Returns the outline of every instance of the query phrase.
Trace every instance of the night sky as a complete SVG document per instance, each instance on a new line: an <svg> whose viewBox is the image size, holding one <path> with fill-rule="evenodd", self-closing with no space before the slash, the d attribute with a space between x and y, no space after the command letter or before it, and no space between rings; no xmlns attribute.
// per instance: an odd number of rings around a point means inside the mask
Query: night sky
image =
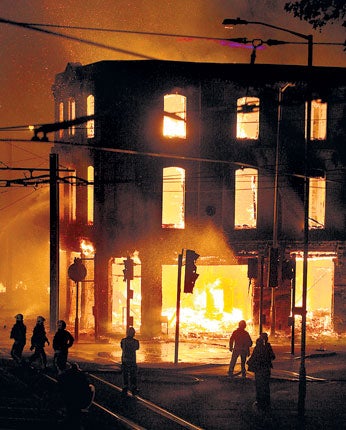
<svg viewBox="0 0 346 430"><path fill-rule="evenodd" d="M256 25L239 26L232 30L223 29L222 22L224 18L241 18L254 21L260 21L294 30L304 34L314 34L314 42L343 42L346 36L345 28L339 23L326 27L321 33L313 30L309 24L294 17L283 10L285 0L101 0L69 0L59 1L37 0L1 0L1 17L13 21L136 31L217 38L240 37L267 39L274 38L286 41L303 42L303 40L287 33ZM53 122L53 100L51 90L55 75L63 71L68 62L79 62L83 65L102 60L137 59L141 57L67 40L63 38L1 23L0 28L1 46L1 102L0 127L12 125ZM250 61L251 48L224 46L221 42L214 40L156 36L76 30L60 28L45 28L49 30L101 43L120 50L124 50L155 58L169 60L246 63ZM307 64L307 47L300 44L265 48L257 52L257 63ZM346 66L346 56L341 46L316 46L314 48L314 65Z"/></svg>

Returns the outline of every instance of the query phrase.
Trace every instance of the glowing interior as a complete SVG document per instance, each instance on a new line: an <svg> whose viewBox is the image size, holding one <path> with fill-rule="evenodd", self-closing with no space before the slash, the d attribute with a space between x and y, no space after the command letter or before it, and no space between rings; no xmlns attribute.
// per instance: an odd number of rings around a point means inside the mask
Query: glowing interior
<svg viewBox="0 0 346 430"><path fill-rule="evenodd" d="M259 135L259 99L256 97L242 97L237 100L237 139L258 139Z"/></svg>
<svg viewBox="0 0 346 430"><path fill-rule="evenodd" d="M186 138L186 97L178 94L169 94L164 96L164 108L163 131L163 135L167 137L173 137Z"/></svg>
<svg viewBox="0 0 346 430"><path fill-rule="evenodd" d="M88 166L87 173L87 179L89 183L87 187L87 220L89 225L93 224L94 220L94 183L93 185L94 179L94 167L92 166Z"/></svg>
<svg viewBox="0 0 346 430"><path fill-rule="evenodd" d="M326 179L321 177L311 178L309 180L309 228L314 229L320 229L324 228L325 224L325 207L326 185Z"/></svg>
<svg viewBox="0 0 346 430"><path fill-rule="evenodd" d="M243 319L247 321L250 330L255 330L252 324L252 313L253 303L252 292L247 275L247 265L210 265L196 267L199 276L192 294L181 293L180 302L180 331L183 336L191 334L199 335L201 333L220 336L230 332L230 327L236 327L239 320ZM309 332L326 333L331 330L332 291L334 265L332 256L310 256L308 263L308 283L307 304L309 327ZM126 327L126 282L123 282L123 272L124 266L123 257L114 259L111 269L111 279L113 291L113 318L112 323L115 330ZM162 268L162 315L167 318L169 334L174 334L176 320L177 298L177 266L165 264ZM140 264L136 264L134 268L135 279L131 282L131 287L134 291L134 297L131 301L131 313L134 317L134 325L136 329L140 330L141 314L141 303ZM296 270L296 306L301 306L302 288L302 257L298 255Z"/></svg>
<svg viewBox="0 0 346 430"><path fill-rule="evenodd" d="M59 122L63 122L64 120L64 106L63 102L60 102L59 105ZM59 128L59 137L62 138L63 136L63 131L65 131L61 128L60 130Z"/></svg>
<svg viewBox="0 0 346 430"><path fill-rule="evenodd" d="M256 228L257 222L257 194L258 174L256 169L247 168L243 169L237 169L235 173L235 229L252 228Z"/></svg>
<svg viewBox="0 0 346 430"><path fill-rule="evenodd" d="M326 140L327 124L327 103L319 99L317 100L313 100L311 104L311 140Z"/></svg>
<svg viewBox="0 0 346 430"><path fill-rule="evenodd" d="M73 120L76 119L76 103L74 99L73 98L69 98L68 101L68 118L69 120ZM75 134L75 127L74 125L70 127L69 128L69 134L72 136L76 135Z"/></svg>
<svg viewBox="0 0 346 430"><path fill-rule="evenodd" d="M87 98L87 116L92 115L94 115L94 97L93 95L89 95ZM90 138L94 138L95 134L95 124L94 120L91 120L87 121L87 137Z"/></svg>
<svg viewBox="0 0 346 430"><path fill-rule="evenodd" d="M163 173L162 214L162 228L172 228L183 229L185 226L185 170L177 167L168 167L163 169Z"/></svg>

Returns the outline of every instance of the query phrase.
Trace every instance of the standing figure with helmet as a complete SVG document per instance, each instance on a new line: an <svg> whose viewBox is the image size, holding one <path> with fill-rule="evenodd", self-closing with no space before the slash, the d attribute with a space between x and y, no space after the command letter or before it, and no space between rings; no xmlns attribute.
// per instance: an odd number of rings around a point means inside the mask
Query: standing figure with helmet
<svg viewBox="0 0 346 430"><path fill-rule="evenodd" d="M31 344L30 351L34 351L33 355L30 356L28 360L30 364L31 363L39 359L42 368L45 369L47 365L47 357L45 351L45 344L50 345L50 343L46 335L45 326L44 327L45 318L42 316L38 316L36 324L33 330L33 333L31 339Z"/></svg>
<svg viewBox="0 0 346 430"><path fill-rule="evenodd" d="M134 327L128 327L126 335L123 339L122 338L120 344L122 351L122 355L121 359L123 379L123 394L127 394L129 387L132 392L135 396L138 392L137 381L137 369L136 352L140 346L139 341L134 337L136 333Z"/></svg>
<svg viewBox="0 0 346 430"><path fill-rule="evenodd" d="M241 360L241 373L243 378L246 378L246 369L245 367L246 359L250 354L250 348L253 342L247 330L245 330L246 326L246 320L241 320L238 324L238 329L234 330L230 338L229 343L229 349L232 353L228 373L230 377L234 377L233 373L235 365L239 356L240 356Z"/></svg>
<svg viewBox="0 0 346 430"><path fill-rule="evenodd" d="M23 314L18 313L15 317L16 321L11 330L10 339L15 339L11 349L11 355L14 360L17 364L21 364L22 360L22 354L24 347L26 343L26 327L24 323L24 319Z"/></svg>
<svg viewBox="0 0 346 430"><path fill-rule="evenodd" d="M68 356L68 349L72 346L74 342L74 338L70 332L66 328L66 322L63 320L57 320L57 330L53 338L54 360L55 367L56 367L58 372L61 372L65 370Z"/></svg>

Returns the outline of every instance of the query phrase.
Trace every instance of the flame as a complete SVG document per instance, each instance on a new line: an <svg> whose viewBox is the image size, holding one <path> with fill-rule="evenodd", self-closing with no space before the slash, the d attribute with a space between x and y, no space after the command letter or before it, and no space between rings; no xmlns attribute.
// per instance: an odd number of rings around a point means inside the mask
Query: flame
<svg viewBox="0 0 346 430"><path fill-rule="evenodd" d="M139 265L141 264L141 261L139 257L139 251L135 250L132 255L131 258L133 259L134 263L134 264Z"/></svg>
<svg viewBox="0 0 346 430"><path fill-rule="evenodd" d="M228 336L231 331L236 328L240 320L245 319L249 324L250 330L252 325L251 316L251 295L247 287L246 266L198 266L199 277L192 294L181 293L179 326L182 334L192 336ZM163 275L163 298L162 315L167 317L169 329L174 329L176 322L176 294L177 288L174 284L174 273L177 269L173 266L164 266Z"/></svg>
<svg viewBox="0 0 346 430"><path fill-rule="evenodd" d="M202 265L197 268L199 276L192 294L185 293L181 285L179 329L182 336L191 337L212 337L221 338L229 335L237 326L239 321L243 319L247 322L249 332L254 335L257 330L252 320L254 309L252 288L249 287L247 275L247 265ZM307 333L318 339L322 337L334 335L331 309L333 265L334 255L309 254L307 317ZM177 301L177 267L173 265L163 265L162 270L162 322L167 325L169 335L174 334L176 326ZM123 258L115 258L111 274L113 290L113 324L115 329L123 326L125 322L126 308L126 286L123 280ZM135 262L134 271L134 279L131 284L134 294L131 304L131 312L137 329L141 327L141 268L138 250L131 255ZM296 306L301 305L302 260L298 254L297 261L297 275ZM297 333L300 329L300 318L295 316ZM166 332L166 326L162 326L162 332Z"/></svg>
<svg viewBox="0 0 346 430"><path fill-rule="evenodd" d="M87 257L92 257L95 253L95 249L92 243L83 239L82 239L80 243L80 247L82 254L86 256Z"/></svg>

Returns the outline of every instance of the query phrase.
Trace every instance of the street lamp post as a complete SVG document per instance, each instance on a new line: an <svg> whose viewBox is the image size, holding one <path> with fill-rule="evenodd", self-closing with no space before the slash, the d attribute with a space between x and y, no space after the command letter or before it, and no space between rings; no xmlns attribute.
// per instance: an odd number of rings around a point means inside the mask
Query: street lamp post
<svg viewBox="0 0 346 430"><path fill-rule="evenodd" d="M308 153L311 136L311 110L312 100L311 77L311 71L313 59L313 36L305 34L267 23L259 21L248 21L240 18L234 19L224 19L222 25L232 28L236 25L243 25L254 24L264 26L292 34L307 41L308 49L307 67L308 65L307 98L306 127L304 154L304 237L303 270L302 302L301 313L301 360L299 374L298 414L300 418L304 418L305 408L306 386L306 372L305 365L306 343L306 323L307 301L307 283L308 261L309 222L309 189L308 166Z"/></svg>

